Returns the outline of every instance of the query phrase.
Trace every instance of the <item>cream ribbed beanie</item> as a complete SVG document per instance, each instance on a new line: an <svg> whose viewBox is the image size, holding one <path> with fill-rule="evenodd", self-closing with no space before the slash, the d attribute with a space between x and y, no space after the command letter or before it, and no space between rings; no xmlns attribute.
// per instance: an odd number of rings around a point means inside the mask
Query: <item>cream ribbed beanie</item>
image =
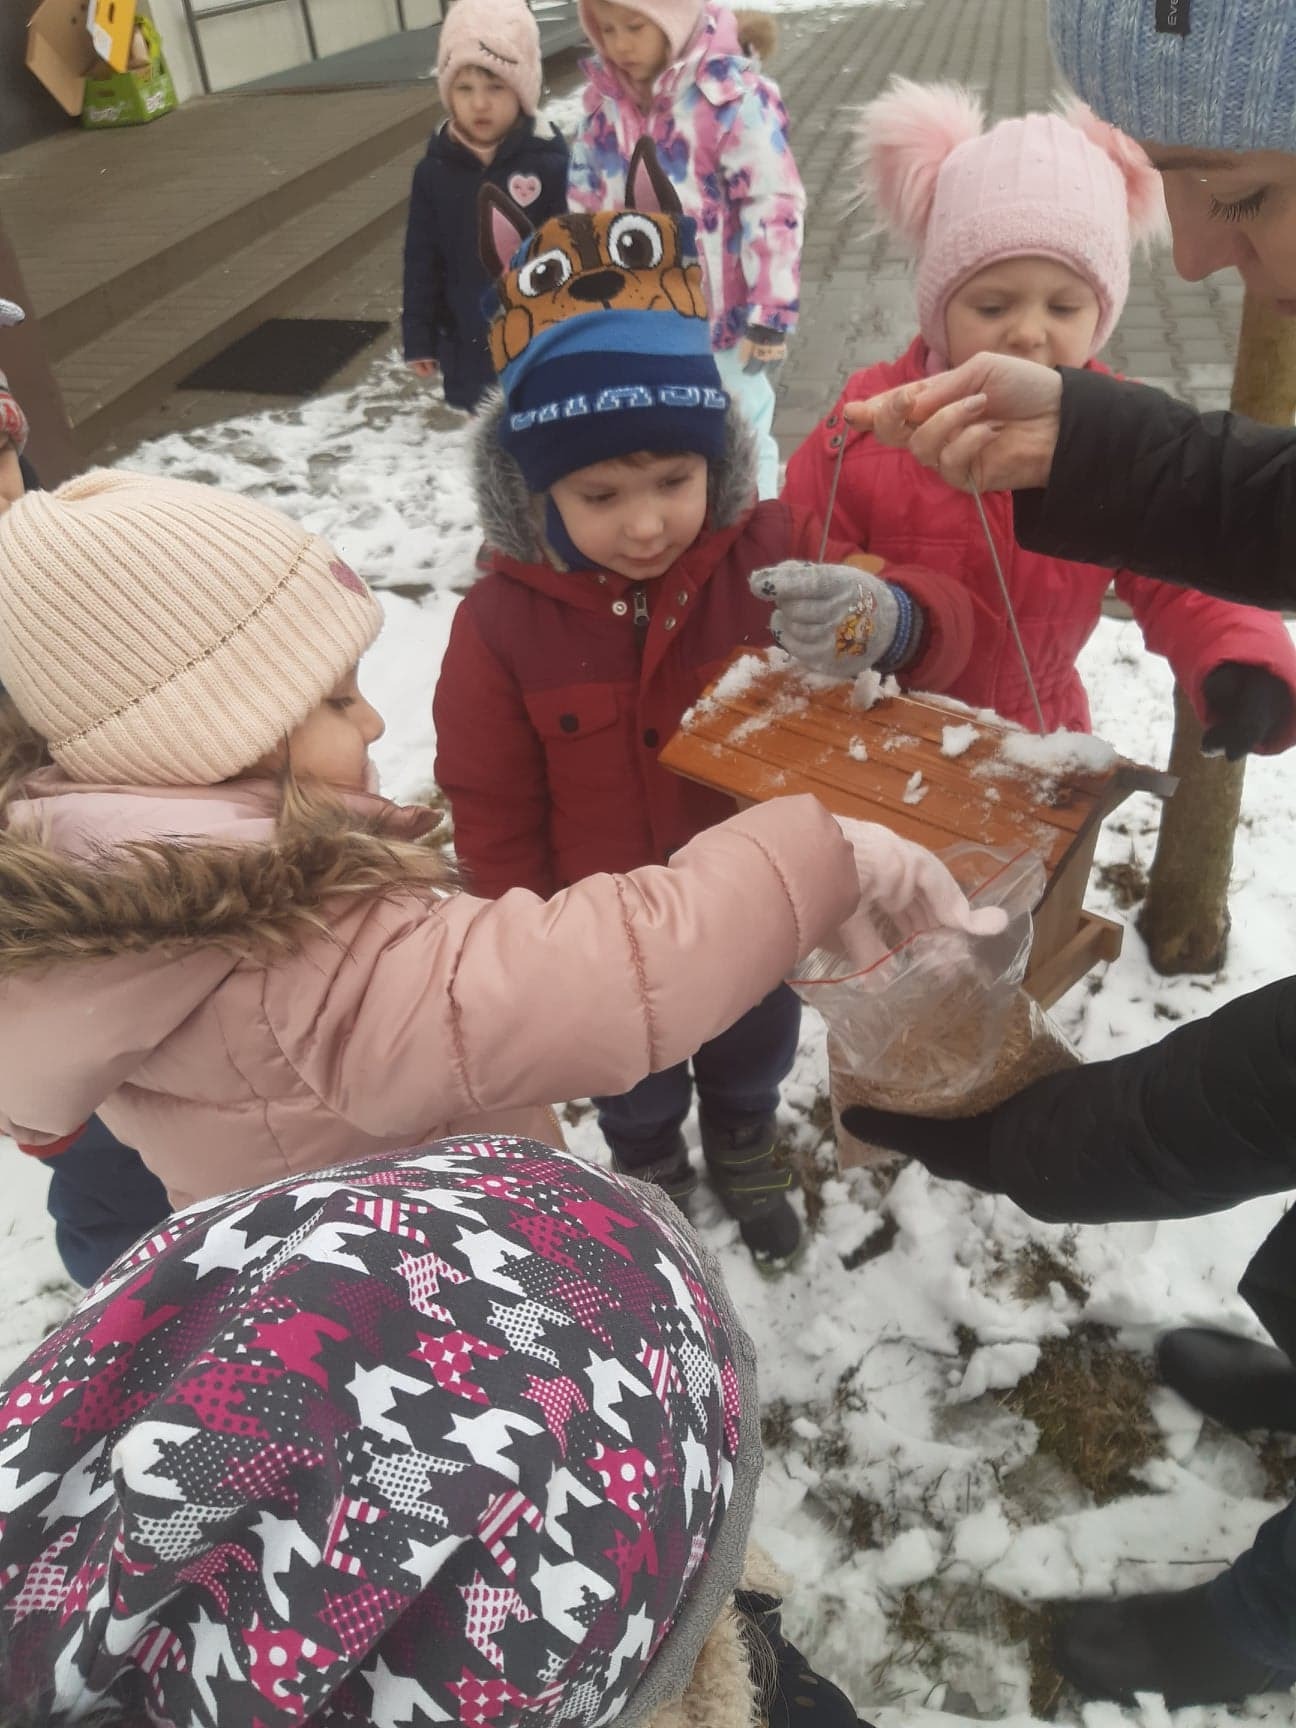
<svg viewBox="0 0 1296 1728"><path fill-rule="evenodd" d="M324 541L268 506L194 483L98 469L49 492L28 493L0 517L0 679L28 723L47 740L54 760L75 780L148 785L217 783L254 765L317 707L377 636L382 610L365 585Z"/></svg>

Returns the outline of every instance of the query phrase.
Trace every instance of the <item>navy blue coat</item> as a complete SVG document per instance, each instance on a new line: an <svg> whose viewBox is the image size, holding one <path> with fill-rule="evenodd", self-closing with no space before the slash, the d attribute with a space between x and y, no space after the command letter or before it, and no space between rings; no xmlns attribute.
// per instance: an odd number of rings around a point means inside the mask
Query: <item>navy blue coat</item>
<svg viewBox="0 0 1296 1728"><path fill-rule="evenodd" d="M546 121L524 118L502 141L489 168L449 133L448 123L433 135L413 178L405 247L403 337L405 359L435 359L441 367L447 402L470 411L496 379L486 344L486 321L480 305L490 280L478 254L478 195L483 183L493 183L509 194L536 224L567 209L568 148L564 139Z"/></svg>

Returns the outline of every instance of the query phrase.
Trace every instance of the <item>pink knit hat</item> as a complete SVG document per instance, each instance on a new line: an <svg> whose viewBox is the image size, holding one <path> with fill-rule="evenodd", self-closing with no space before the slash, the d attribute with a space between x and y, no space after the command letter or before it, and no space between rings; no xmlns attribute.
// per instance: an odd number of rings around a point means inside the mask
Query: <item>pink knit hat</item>
<svg viewBox="0 0 1296 1728"><path fill-rule="evenodd" d="M247 769L273 749L324 700L378 634L384 615L364 583L325 541L268 506L190 482L98 469L51 492L29 492L0 516L0 679L25 719L47 741L53 758L73 780L144 785L214 784Z"/></svg>
<svg viewBox="0 0 1296 1728"><path fill-rule="evenodd" d="M705 0L625 0L625 10L640 14L661 30L667 39L672 62L679 59L698 29L704 9ZM580 0L579 13L582 26L589 39L599 53L604 53L602 37L589 0Z"/></svg>
<svg viewBox="0 0 1296 1728"><path fill-rule="evenodd" d="M525 115L535 115L539 103L542 83L540 41L537 23L525 0L454 0L441 27L437 67L441 101L447 112L451 112L450 91L455 76L468 65L486 69L513 90Z"/></svg>
<svg viewBox="0 0 1296 1728"><path fill-rule="evenodd" d="M916 256L916 287L920 329L929 349L944 359L946 347L945 312L950 298L965 281L998 261L1021 256L1048 257L1074 270L1092 286L1101 308L1092 351L1100 351L1120 316L1128 292L1131 246L1164 230L1166 218L1160 178L1139 146L1074 100L1056 114L1034 113L1004 121L984 132L984 108L970 92L954 84L921 84L895 77L889 89L864 108L858 129L863 187L886 225Z"/></svg>

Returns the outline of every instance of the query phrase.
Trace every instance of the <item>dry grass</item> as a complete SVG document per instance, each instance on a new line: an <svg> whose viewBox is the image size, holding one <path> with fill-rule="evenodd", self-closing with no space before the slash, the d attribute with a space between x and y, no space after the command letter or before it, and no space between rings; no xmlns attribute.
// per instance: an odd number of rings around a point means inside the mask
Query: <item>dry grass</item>
<svg viewBox="0 0 1296 1728"><path fill-rule="evenodd" d="M1003 1622L1005 1641L1026 1644L1029 1676L1029 1700L1032 1715L1046 1720L1053 1715L1065 1682L1053 1666L1052 1651L1053 1613L1048 1607L1036 1607L999 1597L998 1606Z"/></svg>
<svg viewBox="0 0 1296 1728"><path fill-rule="evenodd" d="M1274 1433L1254 1444L1254 1449L1265 1476L1268 1493L1271 1498L1289 1500L1296 1497L1296 1440L1293 1436Z"/></svg>
<svg viewBox="0 0 1296 1728"><path fill-rule="evenodd" d="M1000 1398L1005 1407L1036 1425L1039 1450L1055 1458L1100 1505L1126 1494L1144 1491L1135 1473L1143 1464L1164 1453L1160 1433L1149 1412L1147 1400L1151 1377L1146 1361L1114 1346L1110 1329L1084 1324L1063 1338L1045 1341L1036 1369Z"/></svg>
<svg viewBox="0 0 1296 1728"><path fill-rule="evenodd" d="M942 1626L938 1612L939 1604L930 1593L909 1587L886 1612L892 1635L885 1655L870 1672L870 1687L875 1692L883 1686L891 1669L898 1664L924 1668L926 1672L939 1675L948 1663L948 1651L941 1639Z"/></svg>
<svg viewBox="0 0 1296 1728"><path fill-rule="evenodd" d="M1069 1298L1082 1305L1088 1300L1088 1288L1078 1275L1068 1257L1068 1251L1065 1244L1061 1255L1043 1243L1031 1242L1016 1256L1010 1267L1015 1294L1024 1302L1048 1300L1053 1284L1060 1286Z"/></svg>
<svg viewBox="0 0 1296 1728"><path fill-rule="evenodd" d="M1096 871L1098 884L1110 892L1117 907L1128 911L1146 899L1149 883L1147 871L1131 850L1130 856L1126 861L1102 866Z"/></svg>

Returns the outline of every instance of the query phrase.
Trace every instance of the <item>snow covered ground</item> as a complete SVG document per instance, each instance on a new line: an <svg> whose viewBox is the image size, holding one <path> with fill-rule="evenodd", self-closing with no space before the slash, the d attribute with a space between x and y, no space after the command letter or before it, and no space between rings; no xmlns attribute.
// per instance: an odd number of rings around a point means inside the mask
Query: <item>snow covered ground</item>
<svg viewBox="0 0 1296 1728"><path fill-rule="evenodd" d="M890 1727L965 1716L1030 1721L1029 1602L1190 1585L1220 1568L1276 1505L1273 1475L1250 1445L1208 1428L1170 1394L1152 1389L1145 1461L1100 1506L1014 1407L1038 1365L1076 1360L1057 1353L1078 1325L1109 1330L1082 1334L1076 1418L1112 1395L1108 1375L1126 1349L1141 1359L1158 1330L1190 1320L1250 1326L1234 1287L1247 1259L1285 1203L1268 1199L1204 1221L1067 1230L1033 1223L1011 1204L932 1180L918 1167L835 1177L823 1131L823 1036L808 1016L801 1057L787 1096L790 1135L815 1172L817 1219L803 1266L777 1283L759 1278L715 1204L703 1209L702 1230L720 1253L762 1357L770 1455L760 1505L760 1535L795 1582L791 1628L867 1714ZM391 358L354 392L156 443L136 453L133 465L228 486L277 502L332 538L350 562L383 587L388 626L365 667L364 685L390 722L377 754L389 794L424 795L432 782L431 693L457 597L470 580L477 539L462 430ZM1230 962L1219 980L1156 978L1132 929L1121 961L1067 997L1058 1016L1088 1057L1139 1045L1237 993L1296 969L1296 931L1289 913L1296 758L1252 764L1238 848ZM40 1167L3 1148L11 1220L0 1264L0 1373L65 1313L69 1300L45 1221ZM1163 760L1170 736L1170 674L1143 652L1136 626L1105 621L1083 658L1099 731L1130 756ZM1102 863L1151 862L1157 808L1141 797L1116 816L1099 846ZM1235 1721L1290 1722L1290 1700L1269 1698L1243 1710L1185 1712L1185 1728ZM1138 1713L1086 1706L1086 1728L1137 1719L1154 1728L1165 1713L1153 1703ZM577 1152L603 1155L591 1117L570 1129ZM1125 917L1098 889L1091 903Z"/></svg>

